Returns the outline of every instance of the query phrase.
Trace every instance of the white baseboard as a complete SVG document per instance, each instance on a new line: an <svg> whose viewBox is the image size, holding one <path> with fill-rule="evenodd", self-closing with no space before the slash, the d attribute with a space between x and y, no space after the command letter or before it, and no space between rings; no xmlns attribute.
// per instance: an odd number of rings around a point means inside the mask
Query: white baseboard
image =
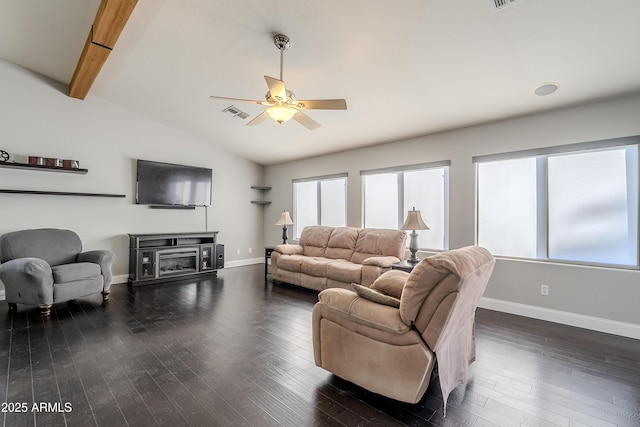
<svg viewBox="0 0 640 427"><path fill-rule="evenodd" d="M478 307L502 312L568 325L636 339L640 339L640 325L622 322L590 316L550 309L506 301L482 297Z"/></svg>
<svg viewBox="0 0 640 427"><path fill-rule="evenodd" d="M128 274L123 274L121 275L114 275L112 278L112 284L123 284L128 282Z"/></svg>
<svg viewBox="0 0 640 427"><path fill-rule="evenodd" d="M250 265L259 264L264 264L266 258L262 257L256 257L258 258L253 258L234 261L231 261L225 262L224 268L230 268Z"/></svg>

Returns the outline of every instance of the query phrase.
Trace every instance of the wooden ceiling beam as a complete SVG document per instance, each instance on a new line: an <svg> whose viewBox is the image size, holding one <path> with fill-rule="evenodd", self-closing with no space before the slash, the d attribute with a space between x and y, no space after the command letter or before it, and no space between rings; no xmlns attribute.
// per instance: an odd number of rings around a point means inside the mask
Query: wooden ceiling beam
<svg viewBox="0 0 640 427"><path fill-rule="evenodd" d="M70 83L69 88L69 96L80 99L85 98L103 66L136 5L138 0L102 0Z"/></svg>

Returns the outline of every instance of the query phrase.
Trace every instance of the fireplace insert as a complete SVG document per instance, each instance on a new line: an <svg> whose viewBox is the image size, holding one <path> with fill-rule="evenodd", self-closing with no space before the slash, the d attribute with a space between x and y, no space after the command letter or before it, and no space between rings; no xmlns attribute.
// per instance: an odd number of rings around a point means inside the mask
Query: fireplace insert
<svg viewBox="0 0 640 427"><path fill-rule="evenodd" d="M183 274L191 272L197 272L199 263L199 250L196 248L171 248L173 249L160 250L156 252L156 262L159 277L176 273Z"/></svg>

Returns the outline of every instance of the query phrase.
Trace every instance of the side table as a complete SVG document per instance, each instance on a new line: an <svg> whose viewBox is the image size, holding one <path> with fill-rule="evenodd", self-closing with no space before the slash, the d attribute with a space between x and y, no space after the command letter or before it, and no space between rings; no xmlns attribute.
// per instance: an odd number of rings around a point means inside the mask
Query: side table
<svg viewBox="0 0 640 427"><path fill-rule="evenodd" d="M274 249L274 246L265 246L265 280L267 279L269 272L270 274L270 268L269 270L270 265L271 255Z"/></svg>
<svg viewBox="0 0 640 427"><path fill-rule="evenodd" d="M412 269L419 263L413 263L406 261L408 260L403 260L403 261L396 263L392 264L391 267L392 270L401 270L411 274Z"/></svg>

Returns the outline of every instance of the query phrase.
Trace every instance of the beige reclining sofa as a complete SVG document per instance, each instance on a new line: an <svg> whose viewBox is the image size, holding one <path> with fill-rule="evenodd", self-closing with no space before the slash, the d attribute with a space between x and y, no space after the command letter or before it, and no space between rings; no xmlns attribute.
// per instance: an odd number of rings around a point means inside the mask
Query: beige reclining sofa
<svg viewBox="0 0 640 427"><path fill-rule="evenodd" d="M298 244L276 245L271 255L271 272L274 280L297 285L316 290L336 287L350 289L352 283L370 286L378 276L390 269L391 265L404 259L406 235L402 230L345 227L309 226L303 229Z"/></svg>

